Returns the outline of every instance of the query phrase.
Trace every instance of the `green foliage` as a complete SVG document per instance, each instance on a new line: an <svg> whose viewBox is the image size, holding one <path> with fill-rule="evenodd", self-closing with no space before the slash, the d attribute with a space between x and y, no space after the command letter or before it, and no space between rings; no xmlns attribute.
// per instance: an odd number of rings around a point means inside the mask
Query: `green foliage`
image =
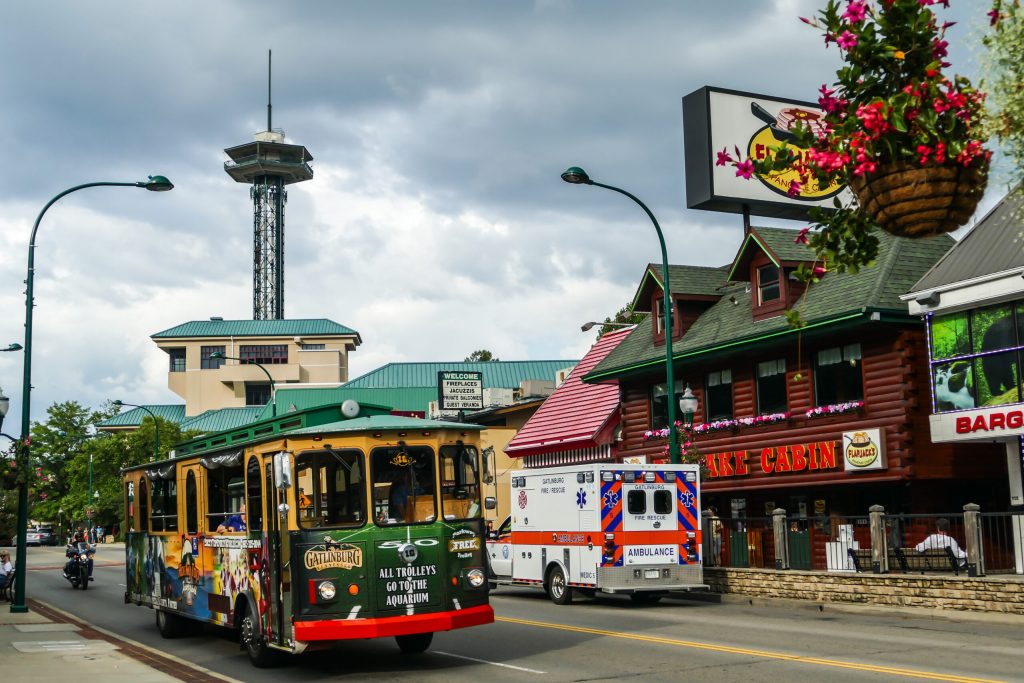
<svg viewBox="0 0 1024 683"><path fill-rule="evenodd" d="M1024 180L1024 90L1021 86L1024 81L1024 17L1019 0L995 0L990 15L993 30L982 40L987 50L982 61L983 82L990 92L988 130L998 140L1002 152L1008 157L1012 185Z"/></svg>
<svg viewBox="0 0 1024 683"><path fill-rule="evenodd" d="M493 356L492 352L486 349L481 349L473 352L463 360L466 362L486 362L499 361L500 359Z"/></svg>

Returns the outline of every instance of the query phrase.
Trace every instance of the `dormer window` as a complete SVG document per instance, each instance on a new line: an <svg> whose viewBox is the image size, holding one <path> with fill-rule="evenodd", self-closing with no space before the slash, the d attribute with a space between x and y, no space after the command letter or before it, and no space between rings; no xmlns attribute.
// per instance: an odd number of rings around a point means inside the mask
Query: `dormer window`
<svg viewBox="0 0 1024 683"><path fill-rule="evenodd" d="M654 304L655 330L655 335L665 335L664 305L664 299L657 299Z"/></svg>
<svg viewBox="0 0 1024 683"><path fill-rule="evenodd" d="M770 264L757 268L758 304L762 305L779 300L781 296L779 274L779 269L775 264Z"/></svg>

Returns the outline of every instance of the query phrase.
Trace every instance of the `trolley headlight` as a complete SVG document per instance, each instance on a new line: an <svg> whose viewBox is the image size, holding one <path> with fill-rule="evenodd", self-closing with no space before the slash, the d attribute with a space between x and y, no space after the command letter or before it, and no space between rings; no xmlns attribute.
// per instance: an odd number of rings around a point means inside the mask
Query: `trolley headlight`
<svg viewBox="0 0 1024 683"><path fill-rule="evenodd" d="M483 570L476 568L467 572L466 577L470 585L475 588L481 587L485 582L485 576Z"/></svg>
<svg viewBox="0 0 1024 683"><path fill-rule="evenodd" d="M318 594L321 599L326 601L333 600L336 595L336 587L332 581L323 581L318 585L317 590Z"/></svg>

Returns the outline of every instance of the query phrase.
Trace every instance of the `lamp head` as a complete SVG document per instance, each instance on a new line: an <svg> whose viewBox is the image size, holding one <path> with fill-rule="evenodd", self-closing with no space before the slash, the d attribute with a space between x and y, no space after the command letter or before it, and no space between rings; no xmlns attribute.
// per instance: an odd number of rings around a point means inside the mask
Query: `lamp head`
<svg viewBox="0 0 1024 683"><path fill-rule="evenodd" d="M593 184L593 182L588 175L582 168L573 166L567 169L561 176L564 181L571 184Z"/></svg>
<svg viewBox="0 0 1024 683"><path fill-rule="evenodd" d="M210 353L210 358L216 358L221 359L225 358L225 354L223 352L219 351L214 351Z"/></svg>
<svg viewBox="0 0 1024 683"><path fill-rule="evenodd" d="M124 404L121 400L115 400L111 403L115 406L121 407L125 405Z"/></svg>
<svg viewBox="0 0 1024 683"><path fill-rule="evenodd" d="M172 190L174 186L169 179L161 175L157 175L153 176L148 176L148 181L136 184L150 191L161 192Z"/></svg>
<svg viewBox="0 0 1024 683"><path fill-rule="evenodd" d="M2 349L2 351L7 352L11 352L18 351L23 349L22 345L15 343L11 343L6 349Z"/></svg>
<svg viewBox="0 0 1024 683"><path fill-rule="evenodd" d="M681 397L679 402L680 408L686 417L688 422L692 421L692 417L697 410L698 406L698 400L693 394L688 384L686 385L683 396Z"/></svg>
<svg viewBox="0 0 1024 683"><path fill-rule="evenodd" d="M581 326L581 330L582 332L586 332L592 329L594 326L598 324L599 323L593 322L586 322Z"/></svg>

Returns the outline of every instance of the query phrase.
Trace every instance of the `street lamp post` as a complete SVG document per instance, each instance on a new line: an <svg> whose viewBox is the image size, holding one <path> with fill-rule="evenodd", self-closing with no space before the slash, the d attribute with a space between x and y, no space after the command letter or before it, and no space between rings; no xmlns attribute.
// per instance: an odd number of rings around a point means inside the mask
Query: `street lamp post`
<svg viewBox="0 0 1024 683"><path fill-rule="evenodd" d="M113 403L116 406L122 406L138 408L146 412L152 419L154 423L155 440L154 445L153 461L159 460L159 424L156 415L149 409L141 405L126 403L120 400L114 400ZM90 490L92 490L91 483L91 454L90 457Z"/></svg>
<svg viewBox="0 0 1024 683"><path fill-rule="evenodd" d="M581 327L581 331L586 332L590 330L595 326L628 328L635 327L636 323L627 323L605 322L590 321L585 323Z"/></svg>
<svg viewBox="0 0 1024 683"><path fill-rule="evenodd" d="M250 364L259 367L266 375L270 384L271 396L270 400L272 409L272 416L276 416L275 383L269 371L261 364L250 360L226 356L223 352L215 351L210 354L210 358L216 358L228 360L234 360L244 364Z"/></svg>
<svg viewBox="0 0 1024 683"><path fill-rule="evenodd" d="M31 356L32 324L34 301L33 293L34 275L34 255L36 235L42 218L50 207L64 196L82 189L101 186L136 187L159 192L173 190L173 185L166 177L157 175L143 182L95 182L78 185L62 191L47 202L37 217L32 229L28 251L26 287L25 340L24 345L21 428L21 466L26 473L30 462L30 444ZM28 517L28 480L19 485L19 498L14 598L9 609L13 613L24 613L28 611L25 599L27 568L26 542Z"/></svg>
<svg viewBox="0 0 1024 683"><path fill-rule="evenodd" d="M569 184L586 184L600 187L617 192L631 199L644 210L653 223L659 240L662 258L664 321L666 333L665 345L666 351L666 375L668 399L667 401L669 430L669 454L671 463L680 463L680 458L675 423L676 410L672 344L672 310L667 251L663 234L657 220L651 211L639 198L620 188L593 181L584 170L578 167L570 167L560 177Z"/></svg>

